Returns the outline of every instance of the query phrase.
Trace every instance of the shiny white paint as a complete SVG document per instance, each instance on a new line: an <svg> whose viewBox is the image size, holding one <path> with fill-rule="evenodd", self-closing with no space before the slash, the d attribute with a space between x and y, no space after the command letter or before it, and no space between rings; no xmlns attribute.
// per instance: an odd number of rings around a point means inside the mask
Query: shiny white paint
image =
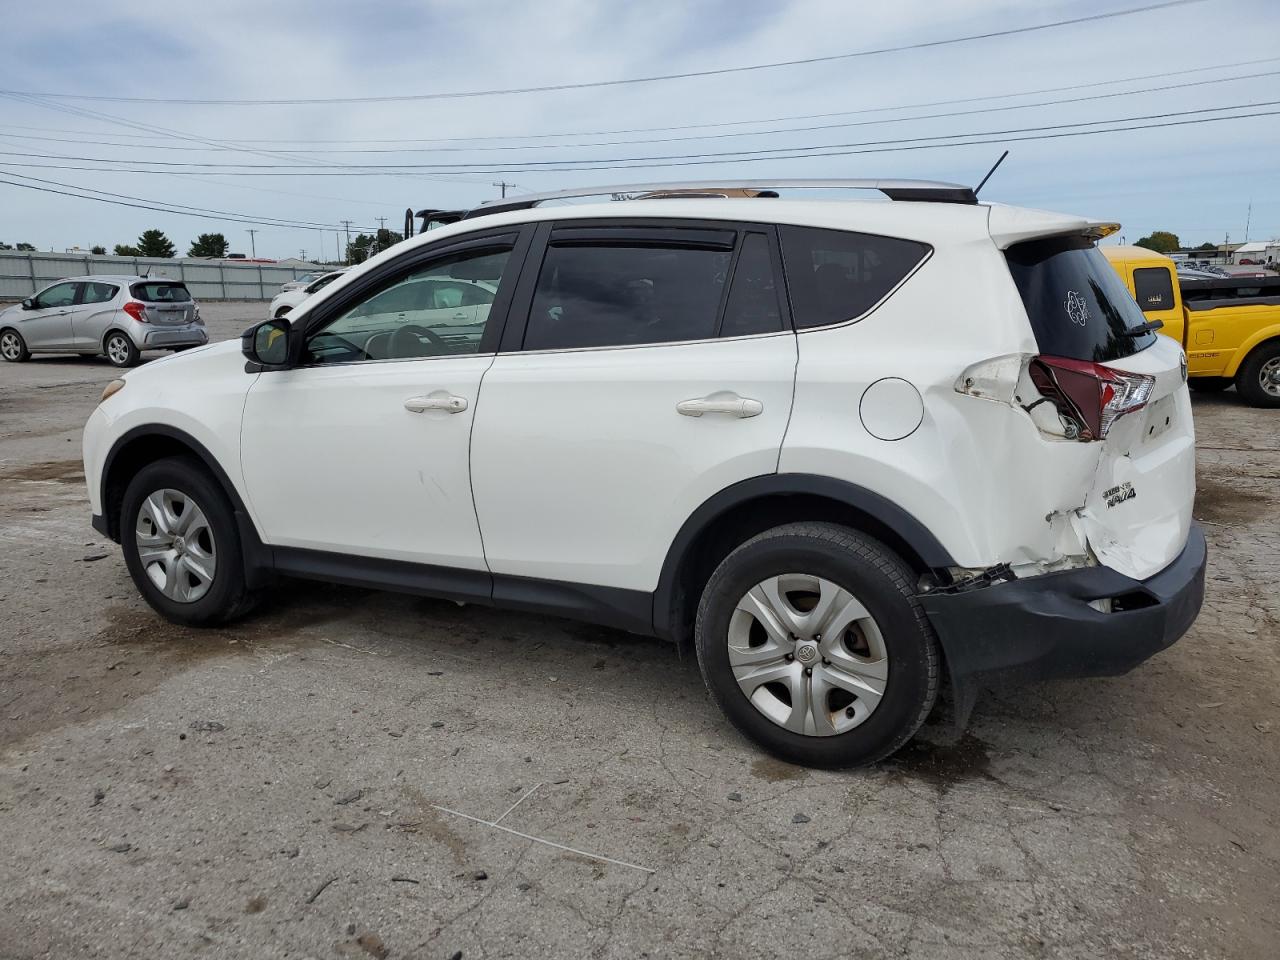
<svg viewBox="0 0 1280 960"><path fill-rule="evenodd" d="M793 333L683 344L500 355L484 378L472 446L472 483L489 565L492 572L653 591L668 549L684 520L707 498L741 480L774 472L790 411L797 342ZM682 416L678 405L702 397L724 405L724 411ZM742 400L759 401L760 413L744 417Z"/></svg>

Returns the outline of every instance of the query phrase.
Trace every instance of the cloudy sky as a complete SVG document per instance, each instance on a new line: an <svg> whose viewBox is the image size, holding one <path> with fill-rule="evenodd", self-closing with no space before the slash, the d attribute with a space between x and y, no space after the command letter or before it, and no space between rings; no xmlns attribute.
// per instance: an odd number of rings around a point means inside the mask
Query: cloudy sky
<svg viewBox="0 0 1280 960"><path fill-rule="evenodd" d="M976 183L1006 144L1012 153L983 197L1119 220L1129 241L1155 229L1172 229L1186 242L1243 240L1251 203L1251 239L1280 237L1280 2L1211 0L1057 28L887 53L701 77L540 92L379 102L287 104L140 103L50 96L262 101L427 95L586 83L825 57L1003 31L1151 5L1159 0L900 0L888 4L841 0L541 0L535 3L458 0L363 3L291 0L205 4L61 0L56 18L41 4L8 4L0 87L0 240L56 249L133 241L144 228L159 227L184 249L199 232L222 231L245 253L254 227L258 256L335 255L339 223L399 226L405 208L466 206L498 196L500 180L515 193L593 184L698 178L913 177ZM161 206L219 211L191 217L30 190L30 186ZM1117 126L1148 126L1123 132L1024 139ZM928 146L955 134L986 142ZM1269 112L1273 115L1197 123L1187 121ZM389 171L369 165L417 165Z"/></svg>

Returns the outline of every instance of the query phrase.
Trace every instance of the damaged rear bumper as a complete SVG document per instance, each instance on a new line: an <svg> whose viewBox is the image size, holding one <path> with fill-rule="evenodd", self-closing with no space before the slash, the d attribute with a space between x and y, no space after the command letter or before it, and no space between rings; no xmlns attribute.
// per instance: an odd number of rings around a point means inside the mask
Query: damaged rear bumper
<svg viewBox="0 0 1280 960"><path fill-rule="evenodd" d="M1104 566L1074 569L952 593L934 592L919 597L942 644L960 712L967 715L977 685L991 681L1029 681L1057 678L1121 675L1177 641L1191 626L1202 606L1207 552L1203 531L1193 522L1183 552L1165 569L1144 581L1134 580ZM1102 612L1090 602L1111 599L1112 612Z"/></svg>

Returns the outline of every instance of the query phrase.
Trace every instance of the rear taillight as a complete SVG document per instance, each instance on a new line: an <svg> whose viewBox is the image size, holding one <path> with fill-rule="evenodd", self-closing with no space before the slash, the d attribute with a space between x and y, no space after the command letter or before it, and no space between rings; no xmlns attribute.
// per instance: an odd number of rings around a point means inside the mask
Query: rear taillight
<svg viewBox="0 0 1280 960"><path fill-rule="evenodd" d="M1074 429L1074 438L1084 441L1104 439L1115 420L1123 415L1140 409L1146 405L1155 383L1155 377L1121 371L1093 362L1050 356L1039 356L1032 359L1028 372L1037 389L1054 404L1069 430Z"/></svg>
<svg viewBox="0 0 1280 960"><path fill-rule="evenodd" d="M135 301L128 301L123 306L123 310L135 320L142 322L146 322L145 311L145 304Z"/></svg>

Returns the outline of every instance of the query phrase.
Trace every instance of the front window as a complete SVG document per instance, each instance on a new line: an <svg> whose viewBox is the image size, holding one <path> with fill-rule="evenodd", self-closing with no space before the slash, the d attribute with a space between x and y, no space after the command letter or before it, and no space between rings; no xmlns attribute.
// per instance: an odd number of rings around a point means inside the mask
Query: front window
<svg viewBox="0 0 1280 960"><path fill-rule="evenodd" d="M511 249L486 249L453 254L423 265L377 289L342 312L307 340L304 362L318 364L413 359L478 353L488 325L490 310L505 273Z"/></svg>
<svg viewBox="0 0 1280 960"><path fill-rule="evenodd" d="M35 298L34 304L37 309L41 309L70 306L75 302L76 283L70 282L68 283L61 283L47 289Z"/></svg>

